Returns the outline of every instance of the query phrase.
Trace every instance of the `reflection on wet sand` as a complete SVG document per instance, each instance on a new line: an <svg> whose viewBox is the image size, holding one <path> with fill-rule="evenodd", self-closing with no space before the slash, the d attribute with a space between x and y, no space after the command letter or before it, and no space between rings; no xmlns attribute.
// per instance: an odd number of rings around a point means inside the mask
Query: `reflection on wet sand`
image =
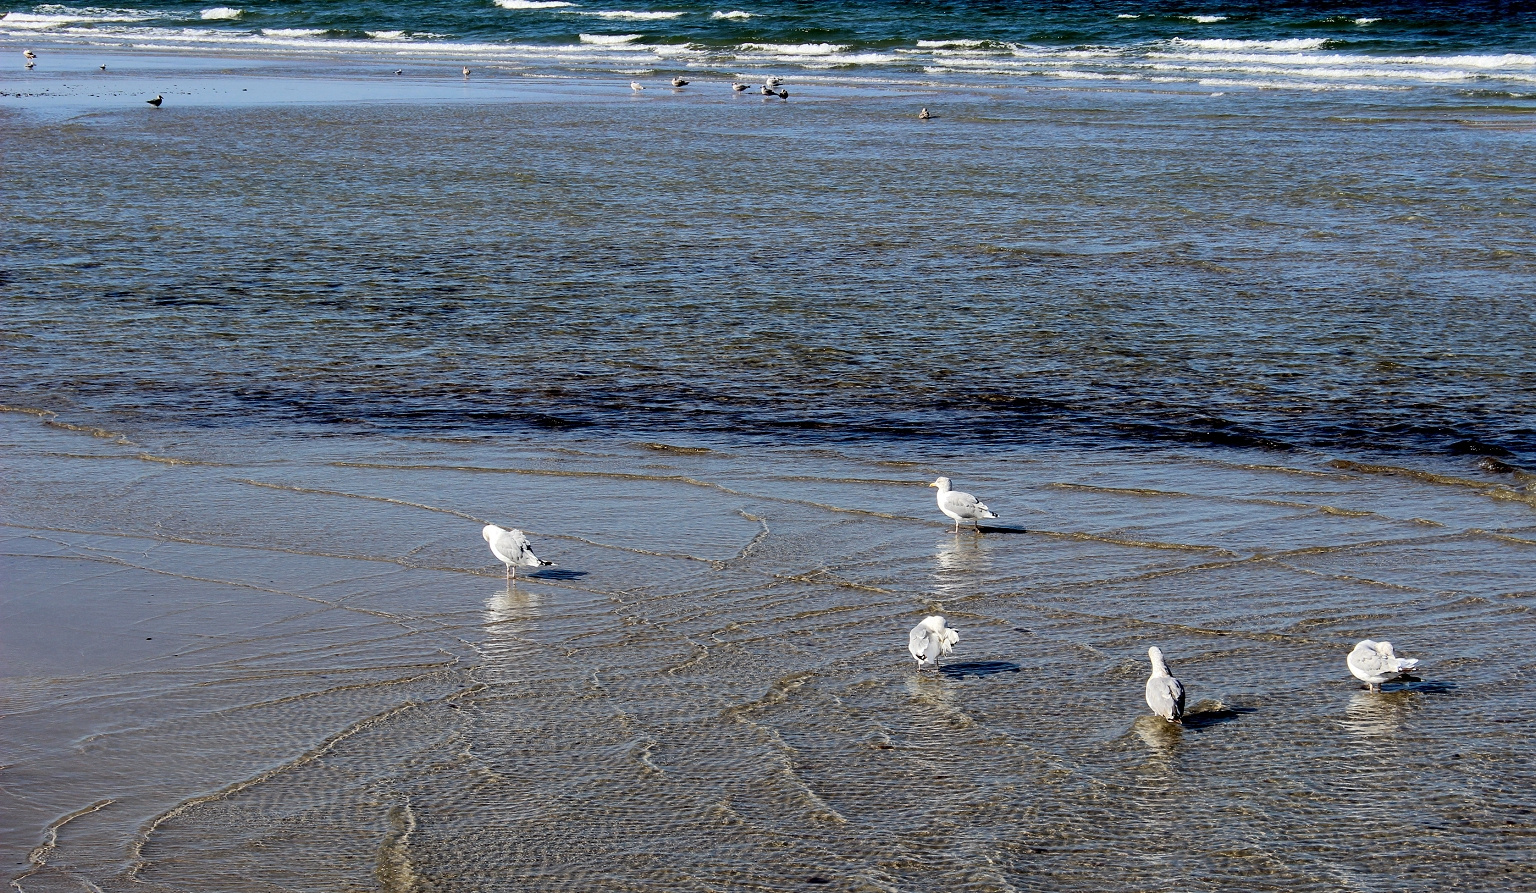
<svg viewBox="0 0 1536 893"><path fill-rule="evenodd" d="M1353 735L1364 739L1389 737L1395 735L1416 705L1417 696L1408 690L1374 691L1367 689L1356 692L1350 699L1346 709L1346 717L1340 724Z"/></svg>

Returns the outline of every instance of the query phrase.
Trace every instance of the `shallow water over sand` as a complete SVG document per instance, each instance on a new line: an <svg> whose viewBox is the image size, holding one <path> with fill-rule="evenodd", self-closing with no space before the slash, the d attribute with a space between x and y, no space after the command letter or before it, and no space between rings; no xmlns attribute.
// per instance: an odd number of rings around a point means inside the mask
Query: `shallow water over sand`
<svg viewBox="0 0 1536 893"><path fill-rule="evenodd" d="M1529 752L1536 527L1529 495L1502 476L1271 457L1244 451L1078 453L1031 448L972 458L933 451L646 444L614 438L285 438L261 431L91 432L3 413L5 617L2 856L23 890L497 889L1506 890L1532 886L1533 779ZM1372 694L1347 675L1343 655L1363 636L1386 637L1423 664L1419 680ZM1162 646L1196 707L1182 730L1149 717L1140 696L1150 644ZM521 525L553 567L509 587L477 534L482 521ZM1003 516L980 535L951 533L922 484L944 472ZM939 610L962 635L943 672L918 672L904 650L906 629Z"/></svg>

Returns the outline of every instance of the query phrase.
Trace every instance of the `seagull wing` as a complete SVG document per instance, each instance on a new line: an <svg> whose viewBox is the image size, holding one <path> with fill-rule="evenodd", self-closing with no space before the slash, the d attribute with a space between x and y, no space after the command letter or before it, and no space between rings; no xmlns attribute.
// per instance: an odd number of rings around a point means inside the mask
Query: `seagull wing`
<svg viewBox="0 0 1536 893"><path fill-rule="evenodd" d="M495 547L500 553L510 557L502 559L523 567L532 567L553 566L553 562L541 560L533 553L530 543L521 530L513 529L504 532L497 540Z"/></svg>
<svg viewBox="0 0 1536 893"><path fill-rule="evenodd" d="M910 631L909 638L909 651L916 660L924 662L927 658L927 653L929 646L929 631L924 625L920 624Z"/></svg>
<svg viewBox="0 0 1536 893"><path fill-rule="evenodd" d="M1185 697L1182 685L1172 677L1163 676L1150 678L1146 685L1146 701L1155 714L1170 721L1180 719L1184 713Z"/></svg>

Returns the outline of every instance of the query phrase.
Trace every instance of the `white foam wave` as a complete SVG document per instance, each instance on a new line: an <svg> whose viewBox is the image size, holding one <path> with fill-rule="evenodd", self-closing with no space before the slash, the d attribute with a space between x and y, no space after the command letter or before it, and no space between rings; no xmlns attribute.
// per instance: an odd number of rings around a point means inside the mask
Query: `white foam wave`
<svg viewBox="0 0 1536 893"><path fill-rule="evenodd" d="M623 35L604 35L580 34L579 38L582 43L604 46L615 46L627 44L640 39L642 35L637 34Z"/></svg>
<svg viewBox="0 0 1536 893"><path fill-rule="evenodd" d="M578 4L562 0L494 0L496 6L511 10L531 10L573 7Z"/></svg>
<svg viewBox="0 0 1536 893"><path fill-rule="evenodd" d="M921 48L977 47L985 46L987 41L975 40L958 39L956 40L917 40L916 45Z"/></svg>
<svg viewBox="0 0 1536 893"><path fill-rule="evenodd" d="M1354 23L1359 26L1365 26L1380 21L1380 17L1363 17L1354 19Z"/></svg>
<svg viewBox="0 0 1536 893"><path fill-rule="evenodd" d="M1141 16L1137 14L1122 14L1124 13L1116 15L1118 19L1139 19Z"/></svg>
<svg viewBox="0 0 1536 893"><path fill-rule="evenodd" d="M712 19L744 19L758 17L754 14L739 10L735 10L727 12L716 11L710 15Z"/></svg>
<svg viewBox="0 0 1536 893"><path fill-rule="evenodd" d="M683 11L622 11L581 11L574 14L593 16L606 19L633 20L641 21L646 20L663 20L677 18L687 13Z"/></svg>
<svg viewBox="0 0 1536 893"><path fill-rule="evenodd" d="M1195 15L1191 16L1180 16L1180 18L1190 21L1205 24L1226 21L1228 17L1223 15Z"/></svg>
<svg viewBox="0 0 1536 893"><path fill-rule="evenodd" d="M788 56L827 56L848 51L849 47L845 45L823 43L790 45L784 44L746 43L739 46L742 51Z"/></svg>
<svg viewBox="0 0 1536 893"><path fill-rule="evenodd" d="M283 38L296 38L315 37L325 34L325 29L262 29L261 34L268 37Z"/></svg>
<svg viewBox="0 0 1536 893"><path fill-rule="evenodd" d="M0 16L0 25L9 29L40 30L99 23L127 23L144 21L155 18L155 14L136 10L90 8L76 9L55 5L36 6L37 13L10 12Z"/></svg>
<svg viewBox="0 0 1536 893"><path fill-rule="evenodd" d="M200 19L212 21L239 19L243 14L242 10L238 8L224 7L214 7L201 10Z"/></svg>
<svg viewBox="0 0 1536 893"><path fill-rule="evenodd" d="M405 31L394 30L396 31L369 31L365 32L369 37L376 40L397 41L408 39Z"/></svg>
<svg viewBox="0 0 1536 893"><path fill-rule="evenodd" d="M1326 38L1296 38L1276 40L1197 39L1173 38L1172 43L1206 49L1254 49L1279 50L1302 50L1322 47L1326 42Z"/></svg>

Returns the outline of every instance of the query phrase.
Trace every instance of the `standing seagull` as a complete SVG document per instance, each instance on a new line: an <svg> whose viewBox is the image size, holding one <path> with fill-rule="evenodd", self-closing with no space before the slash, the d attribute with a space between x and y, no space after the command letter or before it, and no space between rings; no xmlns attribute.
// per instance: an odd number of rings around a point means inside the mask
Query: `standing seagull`
<svg viewBox="0 0 1536 893"><path fill-rule="evenodd" d="M928 120L932 118L931 114L925 107L920 110L918 117L921 120Z"/></svg>
<svg viewBox="0 0 1536 893"><path fill-rule="evenodd" d="M518 529L504 529L494 525L486 525L482 531L482 536L488 544L493 554L507 566L507 579L515 580L515 567L541 567L554 566L554 562L542 560L536 557L526 536Z"/></svg>
<svg viewBox="0 0 1536 893"><path fill-rule="evenodd" d="M687 86L690 82L679 76L672 78L671 85L676 88Z"/></svg>
<svg viewBox="0 0 1536 893"><path fill-rule="evenodd" d="M640 82L636 81L632 81L630 84L630 88L634 91L641 91L645 89L645 88Z"/></svg>
<svg viewBox="0 0 1536 893"><path fill-rule="evenodd" d="M785 89L780 89L777 94L781 100L787 100L789 96L789 92Z"/></svg>
<svg viewBox="0 0 1536 893"><path fill-rule="evenodd" d="M972 521L979 534L979 519L991 519L999 517L989 510L987 506L979 502L973 494L952 490L950 478L940 477L927 486L938 488L937 503L942 513L955 521L955 533L958 534L961 522L967 520Z"/></svg>
<svg viewBox="0 0 1536 893"><path fill-rule="evenodd" d="M157 96L152 99L145 101L149 104L157 108L163 103L163 96L157 94Z"/></svg>
<svg viewBox="0 0 1536 893"><path fill-rule="evenodd" d="M99 65L99 70L104 72L107 70L107 66L104 64Z"/></svg>
<svg viewBox="0 0 1536 893"><path fill-rule="evenodd" d="M765 81L765 86L772 87L776 87L782 84L782 79L775 76L768 76Z"/></svg>
<svg viewBox="0 0 1536 893"><path fill-rule="evenodd" d="M765 84L760 89L760 93L765 96L775 96L777 95L770 85Z"/></svg>
<svg viewBox="0 0 1536 893"><path fill-rule="evenodd" d="M1185 708L1185 694L1182 684L1170 674L1161 649L1153 645L1148 652L1152 667L1151 675L1147 681L1145 691L1145 697L1149 706L1155 714L1170 722L1181 723Z"/></svg>
<svg viewBox="0 0 1536 893"><path fill-rule="evenodd" d="M909 634L909 651L917 661L920 669L930 664L937 667L939 657L949 655L954 645L958 640L958 632L946 626L945 618L938 615L930 615L911 630Z"/></svg>
<svg viewBox="0 0 1536 893"><path fill-rule="evenodd" d="M741 83L732 83L732 89L736 92L743 92L749 89L749 85Z"/></svg>
<svg viewBox="0 0 1536 893"><path fill-rule="evenodd" d="M1348 656L1347 665L1352 675L1368 684L1371 691L1379 691L1382 683L1395 680L1417 666L1419 659L1396 658L1391 642L1366 639L1359 642Z"/></svg>
<svg viewBox="0 0 1536 893"><path fill-rule="evenodd" d="M469 67L466 66L462 68L463 77L466 79L470 77L471 71Z"/></svg>
<svg viewBox="0 0 1536 893"><path fill-rule="evenodd" d="M25 63L25 67L27 70L31 70L35 68L36 63L32 61L28 61Z"/></svg>
<svg viewBox="0 0 1536 893"><path fill-rule="evenodd" d="M37 58L36 54L29 49L25 49L23 54L25 58L29 60L33 60Z"/></svg>

